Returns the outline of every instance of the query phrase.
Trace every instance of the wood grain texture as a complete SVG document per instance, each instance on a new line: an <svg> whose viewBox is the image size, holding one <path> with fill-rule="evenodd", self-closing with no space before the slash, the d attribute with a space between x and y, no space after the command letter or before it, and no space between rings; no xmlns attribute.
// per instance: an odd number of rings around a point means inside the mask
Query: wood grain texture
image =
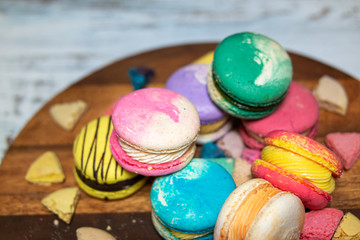
<svg viewBox="0 0 360 240"><path fill-rule="evenodd" d="M73 175L73 167L72 144L77 134L86 123L104 114L107 110L119 97L133 91L126 72L130 67L139 66L146 66L154 68L156 76L148 87L163 87L167 78L178 68L187 64L209 51L215 49L216 43L207 44L193 44L170 47L147 52L118 61L91 74L64 91L51 100L32 118L14 141L6 155L0 168L0 188L2 192L0 196L0 236L6 226L6 236L11 236L19 231L29 239L40 232L45 236L54 236L54 228L46 227L52 219L57 219L39 201L49 193L61 188L76 185ZM296 54L290 53L294 68L294 80L311 89L316 85L319 78L325 74L331 75L340 81L348 93L350 102L347 115L342 116L322 110L320 112L318 141L323 143L325 135L330 132L339 131L360 131L360 126L357 121L360 117L360 108L356 103L360 103L360 83L348 75L321 63ZM151 210L149 195L152 178L139 192L124 200L104 201L92 198L82 192L76 211L74 221L69 225L60 224L57 228L67 228L66 232L73 234L77 227L88 224L96 228L98 223L95 219L107 217L112 218L119 218L119 222L114 223L117 227L122 224L121 219L138 214L138 219L148 230L152 225L149 215ZM57 154L65 171L66 181L61 184L57 184L47 187L34 185L24 181L25 173L34 159L47 150L52 150ZM351 170L345 171L342 177L336 181L336 189L333 194L333 199L328 206L351 211L359 217L360 201L360 160ZM56 125L52 120L48 112L50 106L56 103L66 102L81 99L87 102L91 106L73 130L68 132ZM117 239L133 239L130 234L137 229L137 224L128 224L119 230L128 232L128 238L122 238L119 234ZM63 229L58 229L55 239L68 239ZM18 222L30 224L27 228L19 230ZM153 232L149 232L153 234L155 240L159 237Z"/></svg>

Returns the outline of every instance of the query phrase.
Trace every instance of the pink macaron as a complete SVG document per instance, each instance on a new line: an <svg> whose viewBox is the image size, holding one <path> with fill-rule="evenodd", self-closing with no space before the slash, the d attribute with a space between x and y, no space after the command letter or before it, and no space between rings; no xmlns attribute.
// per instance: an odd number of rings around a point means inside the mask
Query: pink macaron
<svg viewBox="0 0 360 240"><path fill-rule="evenodd" d="M196 144L195 144L200 128L200 122L198 113L194 105L185 97L171 90L158 88L147 88L135 91L119 99L114 108L112 115L112 119L114 128L110 140L111 151L115 158L122 167L129 171L148 176L156 176L165 175L179 170L186 166L190 161L195 153Z"/></svg>
<svg viewBox="0 0 360 240"><path fill-rule="evenodd" d="M292 82L289 88L287 95L277 109L270 115L264 118L255 120L249 120L243 119L242 124L239 129L241 135L246 145L251 148L256 149L262 149L264 146L264 137L269 133L275 130L283 130L302 134L311 138L315 138L317 131L317 126L319 115L319 108L316 100L311 91L300 84L295 82Z"/></svg>

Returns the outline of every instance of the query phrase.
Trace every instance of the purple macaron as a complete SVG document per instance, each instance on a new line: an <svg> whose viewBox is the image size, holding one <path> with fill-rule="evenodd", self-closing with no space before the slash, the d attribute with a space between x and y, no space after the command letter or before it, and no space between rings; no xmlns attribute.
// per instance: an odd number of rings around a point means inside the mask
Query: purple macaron
<svg viewBox="0 0 360 240"><path fill-rule="evenodd" d="M207 90L207 77L209 73L209 64L189 64L179 69L170 76L166 83L165 88L172 90L184 96L194 104L199 114L201 126L199 138L197 142L201 144L207 142L214 141L218 139L231 129L231 122L228 120L229 116L215 105L212 101Z"/></svg>

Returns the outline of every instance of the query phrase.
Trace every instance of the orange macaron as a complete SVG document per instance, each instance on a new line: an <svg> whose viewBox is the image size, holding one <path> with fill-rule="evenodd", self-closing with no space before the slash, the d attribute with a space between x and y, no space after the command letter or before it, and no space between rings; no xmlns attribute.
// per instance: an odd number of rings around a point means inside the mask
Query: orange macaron
<svg viewBox="0 0 360 240"><path fill-rule="evenodd" d="M233 239L244 240L250 240L265 239L269 240L276 239L298 239L303 227L305 216L305 209L300 199L293 194L278 189L273 186L267 181L263 179L256 178L248 181L238 186L229 196L222 207L218 216L214 232L214 240L221 240Z"/></svg>

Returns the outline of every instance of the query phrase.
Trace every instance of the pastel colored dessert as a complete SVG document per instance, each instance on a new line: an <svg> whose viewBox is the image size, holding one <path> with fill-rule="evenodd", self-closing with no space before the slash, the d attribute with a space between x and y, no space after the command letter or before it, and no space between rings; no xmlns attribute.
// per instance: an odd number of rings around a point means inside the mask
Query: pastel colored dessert
<svg viewBox="0 0 360 240"><path fill-rule="evenodd" d="M341 161L345 169L350 169L355 163L358 159L360 155L360 133L354 132L347 132L343 133L339 132L333 132L335 133L330 133L326 135L325 140L326 145L333 151L337 154Z"/></svg>
<svg viewBox="0 0 360 240"><path fill-rule="evenodd" d="M292 192L302 200L305 207L311 209L323 209L331 199L331 194L335 188L335 179L341 176L343 171L342 164L336 155L330 150L323 145L310 138L292 132L280 131L272 131L265 139L265 147L262 151L261 158L255 161L252 166L252 172L255 177L263 178L271 183L276 187L282 190Z"/></svg>
<svg viewBox="0 0 360 240"><path fill-rule="evenodd" d="M151 189L150 198L152 209L152 218L153 224L158 233L165 239L213 239L213 232L219 211L228 196L235 188L235 184L231 175L221 166L211 161L200 159L193 159L186 167L179 171L172 174L156 178Z"/></svg>
<svg viewBox="0 0 360 240"><path fill-rule="evenodd" d="M320 210L313 210L305 213L305 221L303 229L300 236L300 240L312 240L316 239L321 240L330 240L335 232L343 216L343 211L333 208L325 208Z"/></svg>
<svg viewBox="0 0 360 240"><path fill-rule="evenodd" d="M265 239L269 240L282 239L298 239L303 227L305 215L305 209L299 198L288 192L282 191L274 187L268 182L262 179L252 179L238 186L229 196L222 207L217 220L214 232L214 240L236 239L241 240L252 240Z"/></svg>
<svg viewBox="0 0 360 240"><path fill-rule="evenodd" d="M135 91L124 96L117 102L112 115L113 129L110 140L110 145L112 153L115 158L122 167L129 171L149 176L156 176L168 174L179 170L186 166L190 161L195 153L196 145L196 141L200 127L200 123L199 116L195 107L187 98L171 90L158 88L146 88Z"/></svg>
<svg viewBox="0 0 360 240"><path fill-rule="evenodd" d="M251 164L241 158L213 158L209 159L206 159L212 161L220 165L226 169L232 176L235 182L236 186L237 186L248 180L252 178L251 168Z"/></svg>
<svg viewBox="0 0 360 240"><path fill-rule="evenodd" d="M254 149L262 149L264 146L264 137L273 130L283 130L302 134L311 138L315 138L318 129L319 107L317 101L310 90L298 83L292 82L285 97L276 110L270 115L262 119L248 120L244 119L239 129L242 137L247 146Z"/></svg>
<svg viewBox="0 0 360 240"><path fill-rule="evenodd" d="M242 32L227 37L221 41L215 50L211 73L208 77L208 89L211 99L222 109L228 113L238 118L255 119L264 117L272 113L278 106L281 101L285 96L290 84L292 77L292 65L290 57L280 44L266 36L259 34L248 32Z"/></svg>
<svg viewBox="0 0 360 240"><path fill-rule="evenodd" d="M113 129L111 118L110 116L104 116L91 121L83 127L75 139L73 147L74 163L74 173L76 181L81 189L91 196L96 198L112 200L113 199L122 199L138 191L146 182L147 178L143 176L126 170L122 168L111 154L109 141L111 133Z"/></svg>
<svg viewBox="0 0 360 240"><path fill-rule="evenodd" d="M53 192L42 199L41 203L46 207L52 212L57 215L62 220L68 224L70 223L80 196L80 192L78 188L76 187L67 187Z"/></svg>
<svg viewBox="0 0 360 240"><path fill-rule="evenodd" d="M349 212L347 212L343 217L332 239L335 240L356 240L360 239L360 220L356 216Z"/></svg>
<svg viewBox="0 0 360 240"><path fill-rule="evenodd" d="M224 151L226 156L228 157L235 158L240 158L245 147L242 139L240 135L237 131L233 130L226 134L220 139L216 142L217 146L221 149L220 150Z"/></svg>
<svg viewBox="0 0 360 240"><path fill-rule="evenodd" d="M217 140L230 130L232 126L229 116L212 102L207 91L206 80L209 69L209 64L189 64L175 71L167 80L165 88L172 90L184 96L194 104L198 112L201 125L199 135L197 139L197 144L204 144L204 143Z"/></svg>
<svg viewBox="0 0 360 240"><path fill-rule="evenodd" d="M49 111L50 115L55 122L64 129L68 131L71 131L84 113L85 113L88 108L88 104L85 102L81 100L76 100L76 101L61 103L55 104L50 107Z"/></svg>
<svg viewBox="0 0 360 240"><path fill-rule="evenodd" d="M342 115L346 115L349 100L345 89L336 79L326 75L325 75L320 78L318 83L313 92L315 96L319 103L320 108Z"/></svg>
<svg viewBox="0 0 360 240"><path fill-rule="evenodd" d="M81 227L76 230L76 232L77 240L116 240L116 238L114 237L109 233L108 232L98 228L90 227Z"/></svg>
<svg viewBox="0 0 360 240"><path fill-rule="evenodd" d="M55 153L51 151L47 151L41 155L32 163L27 172L25 178L29 182L35 184L47 186L51 185L53 183L60 183L65 180L65 176L60 162L58 158Z"/></svg>

